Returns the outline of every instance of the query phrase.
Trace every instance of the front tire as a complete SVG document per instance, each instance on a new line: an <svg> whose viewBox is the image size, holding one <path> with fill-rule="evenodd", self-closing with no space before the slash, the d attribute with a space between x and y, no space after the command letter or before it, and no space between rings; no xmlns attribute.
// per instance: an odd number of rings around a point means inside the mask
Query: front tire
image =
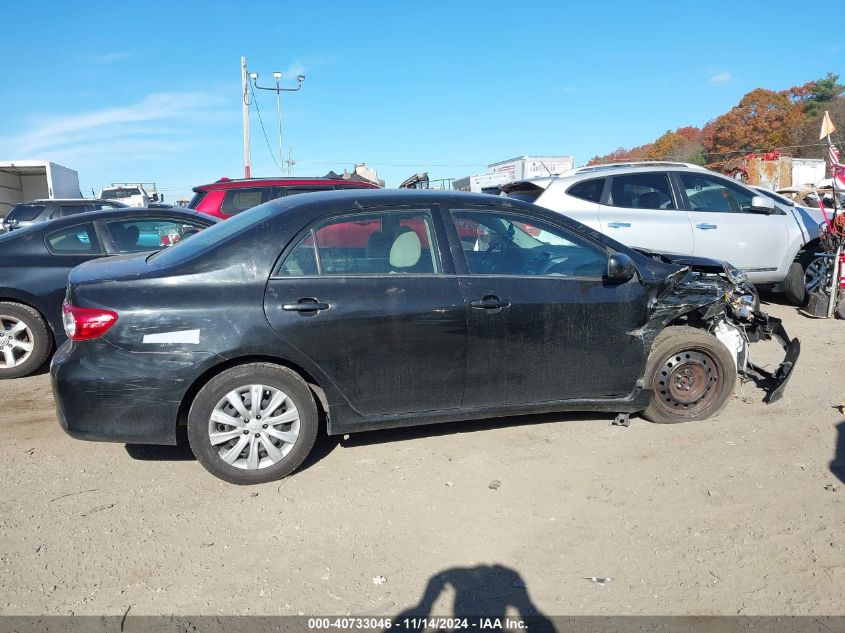
<svg viewBox="0 0 845 633"><path fill-rule="evenodd" d="M782 286L784 295L787 301L792 305L800 307L804 305L807 298L807 294L805 282L805 269L801 262L792 262Z"/></svg>
<svg viewBox="0 0 845 633"><path fill-rule="evenodd" d="M47 324L37 311L26 305L10 302L0 302L0 379L12 379L26 376L34 372L43 365L50 353L52 346L52 339Z"/></svg>
<svg viewBox="0 0 845 633"><path fill-rule="evenodd" d="M734 390L737 376L736 365L730 352L721 342L709 333L690 327L668 327L661 332L655 340L646 368L646 384L652 387L652 400L642 414L652 422L665 424L703 420L716 415L724 407Z"/></svg>
<svg viewBox="0 0 845 633"><path fill-rule="evenodd" d="M197 394L190 408L188 419L188 439L195 457L211 474L230 483L244 485L270 482L288 475L301 465L312 449L316 439L319 422L316 404L308 386L297 374L286 368L268 363L249 363L225 370L210 380Z"/></svg>

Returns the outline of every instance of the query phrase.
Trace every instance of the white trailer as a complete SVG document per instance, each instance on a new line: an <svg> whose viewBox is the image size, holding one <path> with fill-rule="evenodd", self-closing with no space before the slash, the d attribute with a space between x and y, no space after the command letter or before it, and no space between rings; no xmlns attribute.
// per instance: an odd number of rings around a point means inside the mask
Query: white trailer
<svg viewBox="0 0 845 633"><path fill-rule="evenodd" d="M78 173L71 169L48 161L29 160L25 161L0 161L0 218L4 217L12 207L21 202L38 199L71 198L81 198Z"/></svg>
<svg viewBox="0 0 845 633"><path fill-rule="evenodd" d="M495 192L498 185L517 180L548 176L564 173L574 167L574 158L570 156L521 156L510 159L489 164L487 173L468 176L453 180L453 188L457 190L478 192L482 191Z"/></svg>

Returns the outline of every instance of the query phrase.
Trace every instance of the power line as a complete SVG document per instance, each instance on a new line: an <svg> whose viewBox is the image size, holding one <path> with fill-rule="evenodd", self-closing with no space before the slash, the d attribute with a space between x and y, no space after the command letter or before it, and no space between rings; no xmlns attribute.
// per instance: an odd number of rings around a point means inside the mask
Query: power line
<svg viewBox="0 0 845 633"><path fill-rule="evenodd" d="M282 167L276 159L274 152L271 147L266 131L252 84L253 83L249 83L250 90L259 120L263 135L269 152L280 173L283 173Z"/></svg>

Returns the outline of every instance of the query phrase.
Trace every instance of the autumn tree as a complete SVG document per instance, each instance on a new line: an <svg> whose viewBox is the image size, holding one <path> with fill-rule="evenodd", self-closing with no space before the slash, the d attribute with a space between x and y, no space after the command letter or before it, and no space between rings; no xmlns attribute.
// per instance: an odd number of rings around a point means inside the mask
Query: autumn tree
<svg viewBox="0 0 845 633"><path fill-rule="evenodd" d="M645 160L669 160L689 162L695 162L703 165L703 158L701 150L701 132L697 127L687 126L674 131L668 131L656 140L645 153Z"/></svg>
<svg viewBox="0 0 845 633"><path fill-rule="evenodd" d="M702 145L709 161L713 162L727 157L731 154L772 149L790 144L803 117L803 106L799 103L793 103L788 94L759 88L746 94L735 107L707 124L702 131Z"/></svg>

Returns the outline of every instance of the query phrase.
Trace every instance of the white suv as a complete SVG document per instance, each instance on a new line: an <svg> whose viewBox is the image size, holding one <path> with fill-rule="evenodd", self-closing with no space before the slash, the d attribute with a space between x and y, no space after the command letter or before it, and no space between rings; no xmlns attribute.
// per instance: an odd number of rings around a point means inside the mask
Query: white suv
<svg viewBox="0 0 845 633"><path fill-rule="evenodd" d="M787 204L726 177L695 165L663 162L641 162L577 168L563 174L511 182L501 186L502 194L535 203L573 218L629 246L664 253L688 254L726 261L745 271L750 281L784 293L791 303L801 304L805 299L823 221L821 211Z"/></svg>

